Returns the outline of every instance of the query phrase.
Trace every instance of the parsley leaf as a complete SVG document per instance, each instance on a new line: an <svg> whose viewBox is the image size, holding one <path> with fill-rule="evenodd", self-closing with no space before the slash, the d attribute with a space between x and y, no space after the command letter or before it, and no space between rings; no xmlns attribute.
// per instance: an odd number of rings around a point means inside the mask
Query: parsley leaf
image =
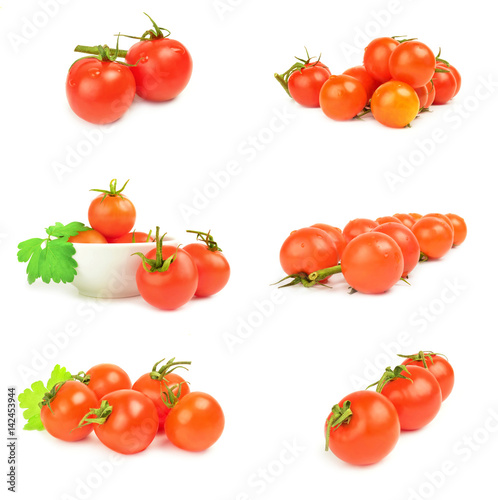
<svg viewBox="0 0 498 500"><path fill-rule="evenodd" d="M19 394L18 398L20 407L24 409L23 416L28 422L24 425L24 430L45 430L40 418L41 410L39 404L42 400L45 394L51 390L56 384L72 379L71 374L63 367L56 365L51 374L50 378L45 386L41 380L33 383L30 388L25 389L23 393Z"/></svg>
<svg viewBox="0 0 498 500"><path fill-rule="evenodd" d="M42 282L49 283L51 280L57 283L61 282L65 283L74 281L74 277L77 273L76 268L78 264L72 257L76 252L72 243L68 241L69 237L75 236L80 232L92 229L79 222L73 222L65 225L58 222L53 226L49 226L46 230L47 238L43 239L39 238L34 238L21 242L18 246L19 250L17 254L19 262L28 262L27 271L28 284L34 283L38 278L42 278Z"/></svg>

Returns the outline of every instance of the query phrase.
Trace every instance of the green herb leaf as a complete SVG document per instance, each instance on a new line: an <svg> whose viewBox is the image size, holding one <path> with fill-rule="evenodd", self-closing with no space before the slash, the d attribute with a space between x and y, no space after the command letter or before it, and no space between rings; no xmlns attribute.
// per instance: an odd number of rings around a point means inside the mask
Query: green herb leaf
<svg viewBox="0 0 498 500"><path fill-rule="evenodd" d="M46 231L49 236L59 237L63 237L68 238L72 236L76 236L80 232L92 229L79 222L72 222L66 225L57 222L54 226L50 226Z"/></svg>
<svg viewBox="0 0 498 500"><path fill-rule="evenodd" d="M56 384L72 379L71 373L67 371L63 366L61 369L60 365L56 365L51 374L50 378L45 386L42 381L35 382L21 394L18 397L20 408L25 409L23 416L27 421L24 427L25 430L45 430L40 418L41 410L39 404L42 400L45 394L51 390Z"/></svg>

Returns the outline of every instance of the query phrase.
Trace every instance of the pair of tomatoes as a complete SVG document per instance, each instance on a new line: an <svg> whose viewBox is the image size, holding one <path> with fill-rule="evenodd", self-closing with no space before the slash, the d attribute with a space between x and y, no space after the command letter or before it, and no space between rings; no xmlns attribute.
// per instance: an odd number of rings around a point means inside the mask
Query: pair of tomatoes
<svg viewBox="0 0 498 500"><path fill-rule="evenodd" d="M171 443L182 449L190 451L202 451L213 445L221 436L224 426L224 414L218 402L211 395L201 392L190 392L188 382L172 371L191 362L175 362L174 357L158 369L161 361L155 364L151 372L143 375L132 386L130 378L123 369L113 364L100 364L66 382L57 385L43 398L40 418L45 428L54 437L67 441L77 441L86 437L94 430L99 440L110 449L123 454L133 454L145 450L154 439L159 429L163 429Z"/></svg>
<svg viewBox="0 0 498 500"><path fill-rule="evenodd" d="M192 59L186 47L178 41L169 38L170 31L166 36L152 19L153 28L145 32L138 43L134 44L128 51L110 50L107 46L89 47L78 46L75 50L95 54L97 57L85 57L76 61L69 70L66 82L66 93L70 107L81 118L94 124L105 124L113 122L120 118L130 107L136 94L148 101L159 102L171 100L183 91L190 79L192 71ZM117 62L116 57L124 57L126 63Z"/></svg>
<svg viewBox="0 0 498 500"><path fill-rule="evenodd" d="M453 246L461 244L465 239L467 231L464 219L457 215L432 213L425 216L417 214L398 214L388 217L381 217L375 220L361 218L350 221L343 230L326 224L318 224L292 232L282 245L280 252L280 263L289 278L293 278L292 284L301 283L306 286L311 286L319 282L324 282L332 275L342 273L346 281L354 290L364 293L383 293L393 286L402 278L406 278L421 260L442 258Z"/></svg>
<svg viewBox="0 0 498 500"><path fill-rule="evenodd" d="M393 450L399 438L401 430L416 430L422 428L434 419L440 409L442 401L446 399L452 390L454 383L454 370L445 357L429 351L422 351L414 355L404 356L406 360L392 371L389 367L377 384L376 392L365 390L355 392L347 396L334 406L325 423L326 450L330 449L340 459L353 465L367 465L379 462Z"/></svg>

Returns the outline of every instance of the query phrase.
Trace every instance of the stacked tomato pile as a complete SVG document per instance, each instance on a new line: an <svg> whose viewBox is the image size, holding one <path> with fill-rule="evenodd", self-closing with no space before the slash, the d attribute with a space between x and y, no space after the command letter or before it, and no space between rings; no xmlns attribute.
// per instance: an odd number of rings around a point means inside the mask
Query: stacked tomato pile
<svg viewBox="0 0 498 500"><path fill-rule="evenodd" d="M340 459L353 465L368 465L378 462L391 452L398 441L401 430L417 430L431 422L439 412L442 403L450 394L454 385L454 370L445 357L430 351L422 351L413 355L398 355L407 359L402 364L393 369L387 368L380 380L369 387L376 386L376 391L363 390L351 393L334 406L325 423L326 450L330 450Z"/></svg>
<svg viewBox="0 0 498 500"><path fill-rule="evenodd" d="M275 74L276 78L292 98L301 105L309 107L321 107L322 111L330 118L341 121L359 117L371 112L375 119L384 125L395 128L407 127L419 113L426 110L433 104L445 104L459 92L461 84L461 76L457 69L446 61L440 58L440 52L436 57L427 45L414 39L398 40L399 37L381 37L371 41L365 49L363 64L346 70L342 75L333 75L328 67L319 61L313 61L308 54L306 59L301 59L282 75Z"/></svg>
<svg viewBox="0 0 498 500"><path fill-rule="evenodd" d="M375 220L361 218L350 221L343 230L326 224L319 224L293 231L284 242L280 251L280 262L284 271L288 276L282 280L292 280L284 286L301 284L307 287L325 283L331 275L342 273L346 281L354 291L370 294L381 293L390 289L401 279L405 280L419 262L443 257L451 248L459 245L466 239L467 227L463 218L455 214L430 213L424 216L415 213L382 217Z"/></svg>
<svg viewBox="0 0 498 500"><path fill-rule="evenodd" d="M54 437L66 441L78 441L85 438L94 431L98 439L107 447L122 454L133 454L145 450L162 430L170 442L177 447L189 451L202 451L213 445L223 433L225 418L219 403L209 394L202 392L191 392L188 383L173 370L183 368L191 362L178 362L173 358L160 367L162 360L153 366L152 371L141 376L133 385L127 373L117 365L107 363L94 366L87 371L72 375L58 365L54 369L46 388L40 380L19 395L20 407L26 409L24 416L29 420L24 429L33 430L45 430Z"/></svg>

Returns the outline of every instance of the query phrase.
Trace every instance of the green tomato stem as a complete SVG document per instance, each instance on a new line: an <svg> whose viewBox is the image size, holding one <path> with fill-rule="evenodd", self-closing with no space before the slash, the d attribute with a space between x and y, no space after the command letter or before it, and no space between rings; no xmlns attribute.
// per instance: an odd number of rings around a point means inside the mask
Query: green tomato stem
<svg viewBox="0 0 498 500"><path fill-rule="evenodd" d="M76 52L89 54L96 55L100 55L99 51L98 46L91 46L77 45L74 51ZM127 54L128 50L118 50L109 48L109 52L111 56L115 57L125 58Z"/></svg>

